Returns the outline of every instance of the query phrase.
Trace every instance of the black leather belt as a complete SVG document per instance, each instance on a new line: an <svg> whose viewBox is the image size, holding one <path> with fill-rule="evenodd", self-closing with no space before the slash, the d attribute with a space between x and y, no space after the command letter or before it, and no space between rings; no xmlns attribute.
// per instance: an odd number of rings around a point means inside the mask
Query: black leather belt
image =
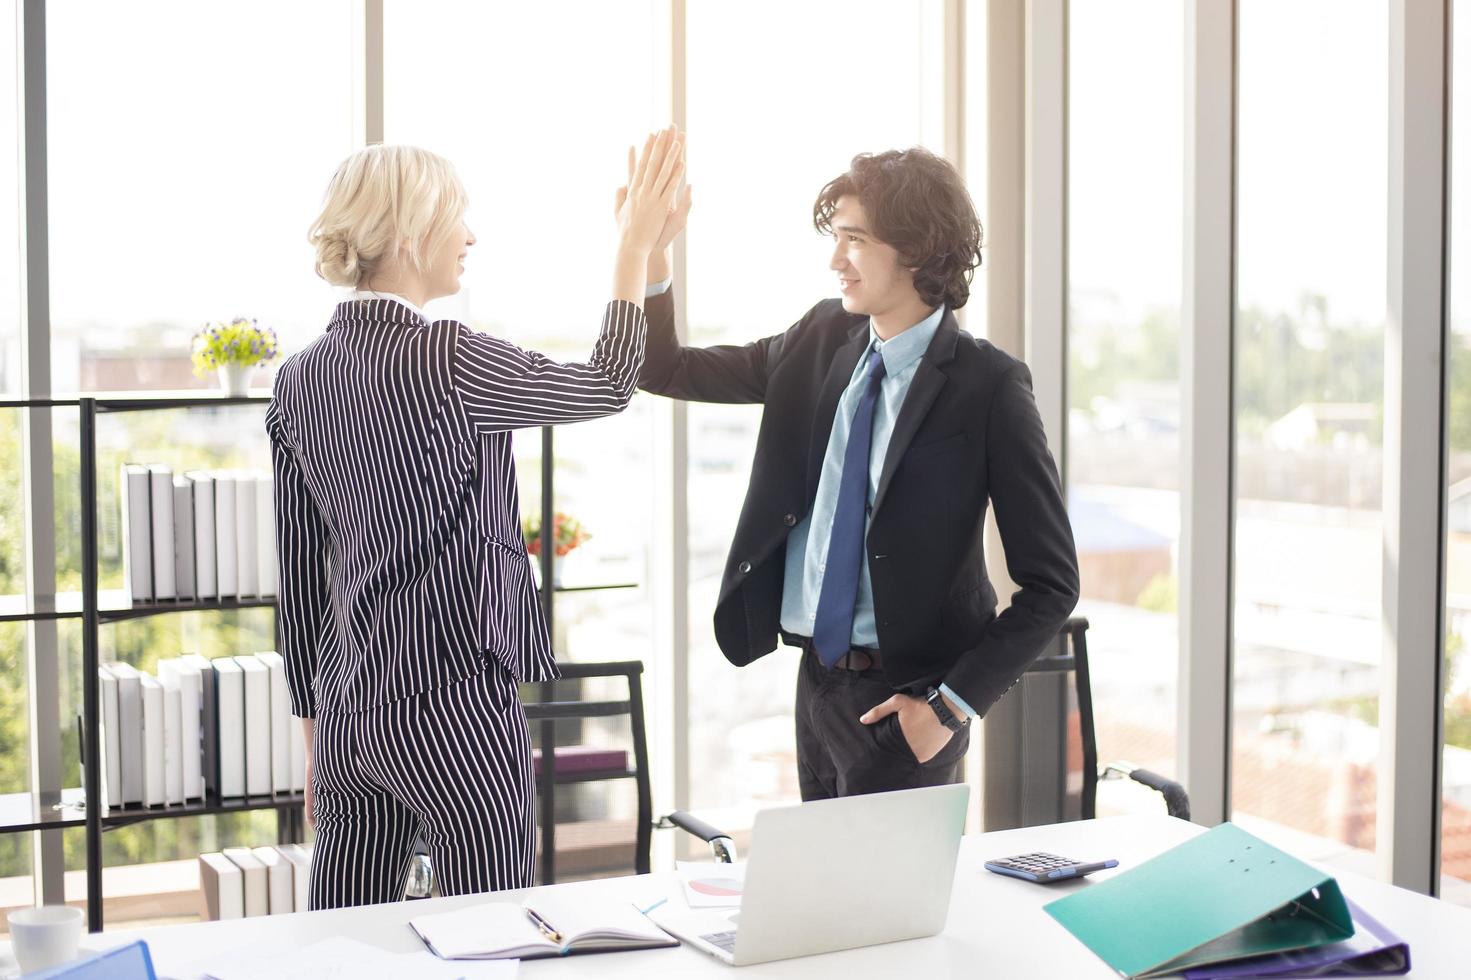
<svg viewBox="0 0 1471 980"><path fill-rule="evenodd" d="M860 671L875 670L883 668L880 651L876 649L853 647L835 662L833 668Z"/></svg>
<svg viewBox="0 0 1471 980"><path fill-rule="evenodd" d="M841 669L859 672L882 669L882 658L879 650L870 648L853 647L833 664L833 669ZM783 634L783 639L790 644L800 646L808 655L817 656L811 638L792 634Z"/></svg>

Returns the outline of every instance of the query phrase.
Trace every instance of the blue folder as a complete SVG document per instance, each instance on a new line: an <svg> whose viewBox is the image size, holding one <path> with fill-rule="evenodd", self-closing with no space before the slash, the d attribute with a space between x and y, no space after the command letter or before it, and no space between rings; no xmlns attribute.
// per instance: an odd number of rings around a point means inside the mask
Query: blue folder
<svg viewBox="0 0 1471 980"><path fill-rule="evenodd" d="M28 974L25 980L157 980L147 945L142 940L130 944L33 974Z"/></svg>

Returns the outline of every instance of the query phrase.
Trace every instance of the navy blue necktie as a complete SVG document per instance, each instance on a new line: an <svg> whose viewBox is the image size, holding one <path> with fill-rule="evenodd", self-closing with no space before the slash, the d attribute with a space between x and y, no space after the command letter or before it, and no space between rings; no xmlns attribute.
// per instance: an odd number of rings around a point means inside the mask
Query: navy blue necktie
<svg viewBox="0 0 1471 980"><path fill-rule="evenodd" d="M815 650L824 666L832 667L850 648L853 618L864 555L871 444L874 411L885 370L881 353L875 349L870 355L865 386L854 415L845 452L837 502L835 508L823 578L814 624L813 641Z"/></svg>

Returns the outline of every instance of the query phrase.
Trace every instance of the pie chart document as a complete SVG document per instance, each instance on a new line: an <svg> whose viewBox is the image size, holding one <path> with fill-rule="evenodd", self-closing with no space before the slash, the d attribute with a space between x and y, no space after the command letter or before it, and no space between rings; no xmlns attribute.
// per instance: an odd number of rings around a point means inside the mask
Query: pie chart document
<svg viewBox="0 0 1471 980"><path fill-rule="evenodd" d="M742 862L731 864L707 862L695 862L679 861L676 865L687 903L690 908L725 908L738 907L741 903L746 865Z"/></svg>

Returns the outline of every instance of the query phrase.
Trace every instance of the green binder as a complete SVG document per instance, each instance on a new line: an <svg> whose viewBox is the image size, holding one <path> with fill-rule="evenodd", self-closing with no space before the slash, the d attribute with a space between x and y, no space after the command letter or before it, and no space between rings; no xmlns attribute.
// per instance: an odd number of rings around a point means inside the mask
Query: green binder
<svg viewBox="0 0 1471 980"><path fill-rule="evenodd" d="M1181 972L1187 968L1286 950L1307 948L1352 938L1353 922L1336 880L1227 822L1136 867L1044 906L1047 912L1124 977L1141 978Z"/></svg>

